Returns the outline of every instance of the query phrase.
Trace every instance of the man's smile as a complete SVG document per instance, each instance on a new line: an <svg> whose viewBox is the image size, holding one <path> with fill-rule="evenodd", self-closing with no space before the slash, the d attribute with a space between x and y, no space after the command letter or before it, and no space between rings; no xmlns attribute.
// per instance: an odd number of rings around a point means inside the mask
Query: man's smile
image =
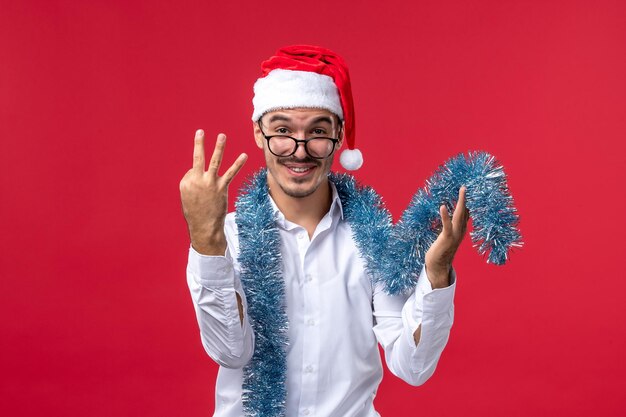
<svg viewBox="0 0 626 417"><path fill-rule="evenodd" d="M300 176L304 176L313 172L320 164L319 162L311 159L301 160L303 161L294 160L290 158L286 160L279 160L278 163L286 168L293 175Z"/></svg>

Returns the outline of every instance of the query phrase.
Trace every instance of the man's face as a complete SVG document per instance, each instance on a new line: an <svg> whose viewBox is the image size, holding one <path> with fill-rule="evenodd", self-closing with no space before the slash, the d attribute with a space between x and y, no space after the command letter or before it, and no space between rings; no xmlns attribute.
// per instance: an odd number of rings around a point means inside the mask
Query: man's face
<svg viewBox="0 0 626 417"><path fill-rule="evenodd" d="M334 152L327 159L315 159L306 154L304 143L300 143L294 155L283 157L276 156L269 151L267 141L263 136L257 123L254 127L255 139L258 147L264 150L265 159L268 171L268 180L270 188L278 186L288 196L298 198L306 197L313 194L326 179L334 158ZM259 121L264 135L284 135L293 137L297 139L307 139L313 137L320 136L337 138L340 134L339 118L327 110L320 109L300 108L274 111L264 114ZM335 152L341 145L340 141L335 148Z"/></svg>

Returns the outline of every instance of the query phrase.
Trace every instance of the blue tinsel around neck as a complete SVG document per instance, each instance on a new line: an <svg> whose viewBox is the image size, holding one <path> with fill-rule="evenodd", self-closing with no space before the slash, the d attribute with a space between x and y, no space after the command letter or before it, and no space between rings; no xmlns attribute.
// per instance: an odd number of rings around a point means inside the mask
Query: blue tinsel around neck
<svg viewBox="0 0 626 417"><path fill-rule="evenodd" d="M276 417L285 415L286 385L286 355L288 324L288 319L285 308L285 289L282 274L282 261L280 249L280 236L274 222L273 211L269 198L266 179L266 171L262 170L251 179L236 202L236 221L238 228L240 247L239 260L241 267L241 279L248 304L248 318L255 335L255 348L250 362L243 368L244 378L242 389L242 397L243 409L246 416Z"/></svg>

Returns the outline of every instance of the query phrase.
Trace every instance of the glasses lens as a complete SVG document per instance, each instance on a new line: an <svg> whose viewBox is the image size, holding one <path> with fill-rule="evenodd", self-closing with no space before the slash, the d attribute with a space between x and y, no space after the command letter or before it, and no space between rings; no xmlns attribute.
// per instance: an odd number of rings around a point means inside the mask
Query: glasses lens
<svg viewBox="0 0 626 417"><path fill-rule="evenodd" d="M274 136L268 141L269 145L270 151L274 154L278 156L287 156L293 153L296 147L296 143L291 137Z"/></svg>
<svg viewBox="0 0 626 417"><path fill-rule="evenodd" d="M333 152L334 144L332 140L325 138L313 138L308 140L306 144L309 155L315 158L326 158Z"/></svg>

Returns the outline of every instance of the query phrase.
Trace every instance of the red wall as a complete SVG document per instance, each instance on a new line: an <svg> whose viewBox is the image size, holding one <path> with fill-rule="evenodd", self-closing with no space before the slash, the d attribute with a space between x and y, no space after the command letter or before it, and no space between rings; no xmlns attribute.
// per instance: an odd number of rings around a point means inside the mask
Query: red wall
<svg viewBox="0 0 626 417"><path fill-rule="evenodd" d="M376 401L383 416L435 415L440 416L624 416L625 283L621 263L625 225L626 7L623 1L475 1L279 2L137 2L3 1L0 7L0 274L0 411L5 416L118 416L209 416L213 407L213 386L216 367L203 352L184 277L188 240L179 202L178 181L191 166L193 132L202 126L211 139L220 131L229 134L227 163L243 150L252 155L230 193L263 161L251 138L251 97L260 62L282 44L317 43L342 53L351 67L357 113L357 141L367 161L356 177L380 191L397 217L415 191L442 161L460 152L478 148L495 154L504 164L519 212L526 245L503 268L485 264L466 240L456 260L459 277L454 331L435 375L423 388L411 388L387 374Z"/></svg>

